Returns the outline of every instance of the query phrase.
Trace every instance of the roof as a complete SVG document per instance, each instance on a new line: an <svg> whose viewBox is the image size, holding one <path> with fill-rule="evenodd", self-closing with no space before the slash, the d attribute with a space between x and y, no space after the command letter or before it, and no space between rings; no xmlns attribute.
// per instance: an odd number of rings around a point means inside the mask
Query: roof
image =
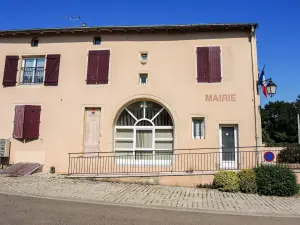
<svg viewBox="0 0 300 225"><path fill-rule="evenodd" d="M249 31L250 29L259 27L257 23L246 23L242 24L201 24L179 25L159 25L137 26L89 26L75 27L57 28L27 29L5 30L0 30L0 36L15 36L17 35L22 36L26 35L61 34L96 33L110 33L114 32L123 33L128 32L135 33L170 32L190 32L213 31L231 31L244 30Z"/></svg>

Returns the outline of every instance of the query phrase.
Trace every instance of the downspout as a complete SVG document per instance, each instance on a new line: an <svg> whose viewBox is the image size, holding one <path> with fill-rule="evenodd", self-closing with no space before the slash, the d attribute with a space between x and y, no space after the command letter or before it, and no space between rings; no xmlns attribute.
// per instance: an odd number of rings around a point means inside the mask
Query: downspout
<svg viewBox="0 0 300 225"><path fill-rule="evenodd" d="M258 107L256 103L257 91L257 80L258 76L257 61L256 55L254 52L256 48L254 46L254 41L256 41L255 38L255 28L253 25L251 28L250 41L251 51L252 69L253 88L253 97L254 111L255 129L255 144L256 158L257 162L256 163L258 167L259 163L259 158L258 141L259 143L258 128L257 111L257 107Z"/></svg>

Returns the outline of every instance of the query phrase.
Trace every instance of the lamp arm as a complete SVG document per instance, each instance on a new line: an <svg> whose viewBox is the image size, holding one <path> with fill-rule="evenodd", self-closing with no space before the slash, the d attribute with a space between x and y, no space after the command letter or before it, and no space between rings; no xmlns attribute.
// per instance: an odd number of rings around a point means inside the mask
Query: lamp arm
<svg viewBox="0 0 300 225"><path fill-rule="evenodd" d="M267 78L269 79L264 80L261 82L257 81L257 85L258 85L262 86L263 84L264 83L270 81L272 81L272 78Z"/></svg>

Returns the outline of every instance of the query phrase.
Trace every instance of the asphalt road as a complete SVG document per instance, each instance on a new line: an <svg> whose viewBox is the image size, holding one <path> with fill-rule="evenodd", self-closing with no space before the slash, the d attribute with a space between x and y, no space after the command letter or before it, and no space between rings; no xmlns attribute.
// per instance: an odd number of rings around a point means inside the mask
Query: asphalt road
<svg viewBox="0 0 300 225"><path fill-rule="evenodd" d="M277 225L286 224L290 225L295 224L300 224L300 218L261 217L255 216L241 216L218 214L211 213L193 212L159 209L121 206L72 202L66 201L35 198L0 194L0 225L13 225L17 224L28 225L92 225L135 225L139 224L144 225L161 225L159 224L168 225L197 225L220 225L245 225L252 224Z"/></svg>

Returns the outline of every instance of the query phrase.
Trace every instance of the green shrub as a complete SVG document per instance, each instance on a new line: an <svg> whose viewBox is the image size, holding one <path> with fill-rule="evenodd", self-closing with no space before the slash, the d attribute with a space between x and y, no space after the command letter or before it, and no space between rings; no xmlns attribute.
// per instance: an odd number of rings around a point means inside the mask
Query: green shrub
<svg viewBox="0 0 300 225"><path fill-rule="evenodd" d="M262 165L262 166L255 169L256 176L257 190L260 195L279 196L292 196L298 193L298 187L295 174L293 171L286 167L273 165Z"/></svg>
<svg viewBox="0 0 300 225"><path fill-rule="evenodd" d="M283 149L277 156L277 162L280 163L300 163L300 144L296 144L289 146Z"/></svg>
<svg viewBox="0 0 300 225"><path fill-rule="evenodd" d="M255 193L257 192L256 175L254 171L250 169L246 169L241 171L237 174L239 179L239 184L241 192L246 193Z"/></svg>
<svg viewBox="0 0 300 225"><path fill-rule="evenodd" d="M215 174L213 184L215 188L221 191L228 192L238 192L239 190L239 185L238 178L236 173L232 171L219 171L219 172Z"/></svg>

